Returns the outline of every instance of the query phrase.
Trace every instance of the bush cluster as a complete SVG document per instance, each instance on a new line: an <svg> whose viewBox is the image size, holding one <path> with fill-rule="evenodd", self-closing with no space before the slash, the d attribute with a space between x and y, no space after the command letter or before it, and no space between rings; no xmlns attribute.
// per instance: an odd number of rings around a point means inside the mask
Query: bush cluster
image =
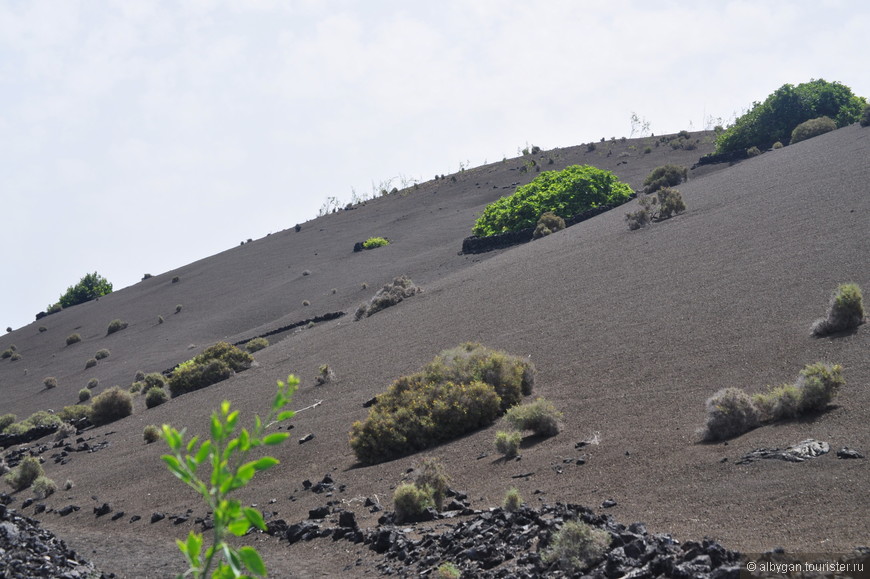
<svg viewBox="0 0 870 579"><path fill-rule="evenodd" d="M90 418L91 422L96 426L101 426L131 415L133 410L132 398L129 393L117 387L113 387L104 391L92 399Z"/></svg>
<svg viewBox="0 0 870 579"><path fill-rule="evenodd" d="M246 350L250 353L253 353L263 349L269 346L269 340L263 337L257 337L247 342L245 345Z"/></svg>
<svg viewBox="0 0 870 579"><path fill-rule="evenodd" d="M450 479L439 460L432 458L424 459L419 469L413 483L404 483L396 488L393 498L397 522L413 521L429 508L434 508L440 511L443 507Z"/></svg>
<svg viewBox="0 0 870 579"><path fill-rule="evenodd" d="M543 554L542 558L545 562L558 564L563 570L571 572L581 570L603 556L611 542L610 534L603 530L595 529L581 521L566 521L559 530L552 536L549 547Z"/></svg>
<svg viewBox="0 0 870 579"><path fill-rule="evenodd" d="M28 488L36 481L38 477L44 476L44 471L37 457L27 456L21 460L18 466L5 476L5 481L16 491L20 491Z"/></svg>
<svg viewBox="0 0 870 579"><path fill-rule="evenodd" d="M784 142L788 141L794 129L803 122L823 116L833 119L839 128L858 121L866 104L864 99L853 94L849 87L836 82L831 83L819 79L797 85L785 84L770 95L761 103L756 102L749 111L737 119L735 123L717 136L716 153L729 153L748 150L752 147L768 148L777 141Z"/></svg>
<svg viewBox="0 0 870 579"><path fill-rule="evenodd" d="M62 413L55 414L45 411L36 411L26 419L8 424L4 430L5 434L22 434L33 428L56 426L60 426L64 419ZM15 416L13 415L5 415L3 420L8 420L8 416Z"/></svg>
<svg viewBox="0 0 870 579"><path fill-rule="evenodd" d="M208 348L194 358L183 363L174 369L167 383L172 397L203 388L228 378L235 372L240 372L251 367L254 359L250 354L226 342L221 342Z"/></svg>
<svg viewBox="0 0 870 579"><path fill-rule="evenodd" d="M372 237L363 242L362 245L363 249L372 249L388 245L390 243L389 240L383 237Z"/></svg>
<svg viewBox="0 0 870 579"><path fill-rule="evenodd" d="M407 298L422 292L422 288L414 284L411 279L404 275L394 278L392 282L383 286L368 303L360 306L355 313L355 321L358 321L384 309L395 305Z"/></svg>
<svg viewBox="0 0 870 579"><path fill-rule="evenodd" d="M532 403L514 406L508 410L505 416L505 421L517 431L532 430L536 435L553 436L559 433L562 413L557 410L552 402L543 398L538 398Z"/></svg>
<svg viewBox="0 0 870 579"><path fill-rule="evenodd" d="M685 211L686 207L679 190L664 186L653 195L642 196L638 198L639 209L634 212L630 212L625 215L625 220L630 230L636 230L646 226L655 221L662 221Z"/></svg>
<svg viewBox="0 0 870 579"><path fill-rule="evenodd" d="M123 321L119 319L113 319L110 323L107 329L107 335L112 334L124 329L128 326L128 323Z"/></svg>
<svg viewBox="0 0 870 579"><path fill-rule="evenodd" d="M832 296L826 317L815 321L811 329L812 334L820 337L856 328L864 322L863 296L859 285L852 283L839 285Z"/></svg>
<svg viewBox="0 0 870 579"><path fill-rule="evenodd" d="M673 187L687 180L688 168L671 164L666 164L655 169L646 177L643 183L645 187L645 192L652 193L657 191L665 187Z"/></svg>
<svg viewBox="0 0 870 579"><path fill-rule="evenodd" d="M534 366L527 360L489 349L474 343L466 343L459 347L444 351L418 373L397 379L384 394L379 395L366 420L354 422L350 436L350 444L359 460L367 464L374 464L416 452L490 424L509 408L520 402L523 395L531 392L534 380Z"/></svg>
<svg viewBox="0 0 870 579"><path fill-rule="evenodd" d="M790 144L794 144L807 139L835 130L837 126L836 122L832 119L826 116L808 120L796 126L792 132Z"/></svg>
<svg viewBox="0 0 870 579"><path fill-rule="evenodd" d="M42 475L36 478L31 485L35 498L42 500L54 493L57 489L56 483L51 479L46 476Z"/></svg>
<svg viewBox="0 0 870 579"><path fill-rule="evenodd" d="M536 239L546 236L566 228L565 220L551 211L548 211L541 215L536 225L536 227L533 233L533 238Z"/></svg>
<svg viewBox="0 0 870 579"><path fill-rule="evenodd" d="M840 365L831 365L819 362L815 364L808 365L801 371L795 384L785 384L751 396L741 389L733 387L722 389L707 400L707 424L702 436L708 441L723 440L737 436L766 423L798 417L805 414L824 410L845 383L842 377Z"/></svg>
<svg viewBox="0 0 870 579"><path fill-rule="evenodd" d="M528 184L517 188L514 194L499 199L488 205L473 227L472 233L479 237L487 236L534 227L540 216L548 211L564 216L570 217L592 208L610 204L618 204L628 200L633 192L629 186L619 181L613 173L587 165L573 165L561 171L544 171Z"/></svg>

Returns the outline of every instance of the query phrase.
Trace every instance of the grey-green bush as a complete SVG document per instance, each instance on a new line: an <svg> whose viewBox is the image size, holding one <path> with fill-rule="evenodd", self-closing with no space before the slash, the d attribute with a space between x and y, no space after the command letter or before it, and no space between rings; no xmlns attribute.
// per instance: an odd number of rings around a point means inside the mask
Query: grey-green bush
<svg viewBox="0 0 870 579"><path fill-rule="evenodd" d="M128 323L123 321L119 319L113 319L110 323L107 329L107 335L112 334L124 329L128 326Z"/></svg>
<svg viewBox="0 0 870 579"><path fill-rule="evenodd" d="M551 211L549 211L542 214L537 223L533 234L533 238L536 239L546 236L566 228L565 220Z"/></svg>
<svg viewBox="0 0 870 579"><path fill-rule="evenodd" d="M57 489L56 483L51 479L43 475L36 477L31 486L36 499L42 500L54 493Z"/></svg>
<svg viewBox="0 0 870 579"><path fill-rule="evenodd" d="M263 349L269 346L269 342L268 339L261 337L257 337L247 342L245 345L246 350L250 353L253 353Z"/></svg>
<svg viewBox="0 0 870 579"><path fill-rule="evenodd" d="M415 485L420 488L428 488L431 492L432 500L436 509L440 511L443 507L443 502L451 479L447 474L442 463L438 459L432 458L428 458L423 460L420 466L417 470L417 475L415 479Z"/></svg>
<svg viewBox="0 0 870 579"><path fill-rule="evenodd" d="M825 116L820 117L808 120L796 126L792 132L790 144L794 144L807 139L835 130L837 126L836 122L832 119Z"/></svg>
<svg viewBox="0 0 870 579"><path fill-rule="evenodd" d="M78 394L78 398L79 402L85 402L91 399L92 391L88 388L81 388Z"/></svg>
<svg viewBox="0 0 870 579"><path fill-rule="evenodd" d="M719 391L707 400L707 421L704 439L708 441L716 441L731 438L746 432L760 425L759 411L752 399L747 393L737 387L729 387Z"/></svg>
<svg viewBox="0 0 870 579"><path fill-rule="evenodd" d="M401 523L412 520L419 516L430 507L434 507L431 489L425 488L421 488L414 484L410 483L406 483L398 486L394 492L393 499L394 506L397 522Z"/></svg>
<svg viewBox="0 0 870 579"><path fill-rule="evenodd" d="M253 357L248 353L236 347L225 342L221 342L208 348L194 358L183 363L174 369L167 383L170 392L173 397L208 386L228 378L235 372L239 372L250 368L253 362Z"/></svg>
<svg viewBox="0 0 870 579"><path fill-rule="evenodd" d="M96 426L101 426L131 415L133 410L132 399L129 392L124 391L117 387L112 387L101 393L92 399L90 420Z"/></svg>
<svg viewBox="0 0 870 579"><path fill-rule="evenodd" d="M800 372L796 385L801 392L799 409L801 413L818 412L824 410L837 394L839 389L846 383L841 374L842 369L841 365L832 365L819 362L814 364L808 365Z"/></svg>
<svg viewBox="0 0 870 579"><path fill-rule="evenodd" d="M152 387L146 392L145 399L146 407L150 409L160 405L164 403L168 400L168 396L164 389L160 387Z"/></svg>
<svg viewBox="0 0 870 579"><path fill-rule="evenodd" d="M81 334L75 333L70 335L66 338L66 342L67 346L80 342L82 339L80 335Z"/></svg>
<svg viewBox="0 0 870 579"><path fill-rule="evenodd" d="M30 487L37 478L45 474L38 459L31 456L24 457L17 467L5 475L5 481L16 491L20 491Z"/></svg>
<svg viewBox="0 0 870 579"><path fill-rule="evenodd" d="M152 443L160 439L160 429L155 425L147 425L143 431L143 438L146 443Z"/></svg>
<svg viewBox="0 0 870 579"><path fill-rule="evenodd" d="M519 431L526 430L532 430L536 434L546 436L553 436L559 433L560 427L559 423L563 414L557 410L551 401L543 398L539 398L529 404L515 406L509 409L505 416L506 422Z"/></svg>
<svg viewBox="0 0 870 579"><path fill-rule="evenodd" d="M563 570L571 572L582 570L602 557L611 543L610 534L603 530L595 529L581 521L566 521L559 530L552 536L549 547L543 554L542 559L549 563L557 563Z"/></svg>
<svg viewBox="0 0 870 579"><path fill-rule="evenodd" d="M46 389L52 389L56 387L57 387L58 383L56 378L54 377L46 377L43 382L44 385Z"/></svg>
<svg viewBox="0 0 870 579"><path fill-rule="evenodd" d="M687 180L688 172L688 168L672 164L666 164L655 169L646 177L643 183L644 184L646 193L653 193L664 187L673 187Z"/></svg>
<svg viewBox="0 0 870 579"><path fill-rule="evenodd" d="M102 360L110 356L111 352L107 349L101 349L96 352L96 353L94 357L96 360Z"/></svg>
<svg viewBox="0 0 870 579"><path fill-rule="evenodd" d="M507 458L514 458L518 453L522 437L521 431L497 431L495 439L495 446L498 452L502 454Z"/></svg>
<svg viewBox="0 0 870 579"><path fill-rule="evenodd" d="M812 334L819 337L854 329L863 323L865 314L861 289L856 283L840 284L832 295L826 317L815 321L811 329Z"/></svg>
<svg viewBox="0 0 870 579"><path fill-rule="evenodd" d="M523 501L519 490L515 488L511 488L506 493L503 502L503 507L506 511L513 512L517 510L521 507Z"/></svg>
<svg viewBox="0 0 870 579"><path fill-rule="evenodd" d="M394 306L405 299L423 291L420 287L416 286L407 276L400 276L395 278L390 284L386 284L382 289L378 291L368 304L361 305L356 312L355 317L356 321L374 314L388 307Z"/></svg>
<svg viewBox="0 0 870 579"><path fill-rule="evenodd" d="M93 358L91 358L87 360L85 365L85 369L88 369L93 367L97 365L97 359Z"/></svg>

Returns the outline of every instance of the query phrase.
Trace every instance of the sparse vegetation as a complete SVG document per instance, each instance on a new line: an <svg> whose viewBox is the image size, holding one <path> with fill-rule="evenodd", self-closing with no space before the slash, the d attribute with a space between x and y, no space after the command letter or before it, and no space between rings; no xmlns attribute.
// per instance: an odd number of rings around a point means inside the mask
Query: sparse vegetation
<svg viewBox="0 0 870 579"><path fill-rule="evenodd" d="M32 490L36 499L42 500L54 493L57 489L56 483L51 479L44 475L43 475L36 478L31 485Z"/></svg>
<svg viewBox="0 0 870 579"><path fill-rule="evenodd" d="M324 364L319 367L319 373L315 380L315 384L319 386L326 384L330 382L335 378L335 374L331 367L326 364Z"/></svg>
<svg viewBox="0 0 870 579"><path fill-rule="evenodd" d="M549 547L543 554L543 561L550 563L557 563L563 570L571 572L580 571L603 556L611 542L611 537L606 531L595 529L581 521L566 521L559 530L552 536Z"/></svg>
<svg viewBox="0 0 870 579"><path fill-rule="evenodd" d="M420 466L417 470L417 475L414 484L419 488L426 488L430 489L435 508L440 511L443 507L443 503L447 492L450 479L445 470L442 463L437 458L427 458L422 461Z"/></svg>
<svg viewBox="0 0 870 579"><path fill-rule="evenodd" d="M752 146L747 149L746 152L747 157L754 157L760 155L761 155L762 151L756 146Z"/></svg>
<svg viewBox="0 0 870 579"><path fill-rule="evenodd" d="M161 387L152 387L147 390L145 398L146 407L150 409L165 403L169 398L165 390Z"/></svg>
<svg viewBox="0 0 870 579"><path fill-rule="evenodd" d="M90 419L95 426L101 426L123 418L132 414L133 408L132 399L129 393L117 387L113 387L106 390L92 399Z"/></svg>
<svg viewBox="0 0 870 579"><path fill-rule="evenodd" d="M90 414L91 410L90 406L79 404L66 406L62 410L55 415L50 415L48 416L56 417L58 421L62 421L68 423L77 423L83 419L90 419Z"/></svg>
<svg viewBox="0 0 870 579"><path fill-rule="evenodd" d="M0 354L0 359L7 359L11 357L15 352L11 347L2 352L2 354Z"/></svg>
<svg viewBox="0 0 870 579"><path fill-rule="evenodd" d="M53 388L57 387L58 383L56 378L54 377L46 377L43 382L45 388L48 389L53 389Z"/></svg>
<svg viewBox="0 0 870 579"><path fill-rule="evenodd" d="M228 378L235 372L239 372L250 368L254 358L248 353L236 347L225 342L221 342L208 348L192 359L179 365L174 370L168 381L168 386L172 397L205 387Z"/></svg>
<svg viewBox="0 0 870 579"><path fill-rule="evenodd" d="M0 433L2 433L12 424L16 422L17 416L14 414L8 413L0 416Z"/></svg>
<svg viewBox="0 0 870 579"><path fill-rule="evenodd" d="M778 141L773 144L772 149L777 150L783 148L783 146L782 142Z"/></svg>
<svg viewBox="0 0 870 579"><path fill-rule="evenodd" d="M497 431L495 439L495 446L497 451L505 456L505 458L513 458L517 456L522 437L521 431Z"/></svg>
<svg viewBox="0 0 870 579"><path fill-rule="evenodd" d="M751 396L738 388L732 387L721 390L707 400L707 424L703 434L704 439L708 441L722 440L738 436L765 423L794 418L809 413L820 412L828 406L845 382L841 374L842 368L838 365L831 365L820 362L806 366L800 373L795 384L785 384Z"/></svg>
<svg viewBox="0 0 870 579"><path fill-rule="evenodd" d="M431 489L418 487L415 483L405 483L398 486L395 490L393 496L394 510L395 510L397 522L411 521L418 517L429 508L434 506Z"/></svg>
<svg viewBox="0 0 870 579"><path fill-rule="evenodd" d="M14 352L10 357L10 361L13 362L17 361L21 359L22 359L22 355L18 352Z"/></svg>
<svg viewBox="0 0 870 579"><path fill-rule="evenodd" d="M625 214L625 220L630 230L636 230L646 226L655 221L662 221L685 211L686 207L679 190L664 186L652 195L646 195L638 197L639 210Z"/></svg>
<svg viewBox="0 0 870 579"><path fill-rule="evenodd" d="M81 342L82 338L81 338L80 334L76 333L70 335L66 338L66 342L67 346L69 346L76 343Z"/></svg>
<svg viewBox="0 0 870 579"><path fill-rule="evenodd" d="M794 144L807 139L835 130L837 126L836 122L832 119L826 116L808 120L796 126L792 132L790 144Z"/></svg>
<svg viewBox="0 0 870 579"><path fill-rule="evenodd" d="M472 233L479 237L534 227L539 217L547 211L570 217L588 209L602 205L623 203L631 196L632 190L627 184L621 183L613 173L587 165L572 165L561 171L544 171L528 184L518 187L513 195L501 198L488 205L473 227Z"/></svg>
<svg viewBox="0 0 870 579"><path fill-rule="evenodd" d="M382 289L378 291L368 304L364 304L359 307L355 314L355 321L358 321L365 317L370 316L388 307L394 306L407 298L422 292L422 288L417 286L406 276L400 276L393 279L392 283L384 285Z"/></svg>
<svg viewBox="0 0 870 579"><path fill-rule="evenodd" d="M128 326L128 323L123 321L119 319L115 319L110 322L107 331L107 335L112 334L124 329Z"/></svg>
<svg viewBox="0 0 870 579"><path fill-rule="evenodd" d="M38 478L45 475L42 467L38 458L30 456L26 456L21 461L12 471L6 474L4 478L7 484L12 487L15 491L21 491L30 487Z"/></svg>
<svg viewBox="0 0 870 579"><path fill-rule="evenodd" d="M505 421L518 431L531 430L537 435L548 436L553 436L559 433L562 413L557 410L552 402L544 398L538 398L532 403L514 406L506 411Z"/></svg>
<svg viewBox="0 0 870 579"><path fill-rule="evenodd" d="M145 442L149 444L157 441L160 437L160 429L155 425L147 425L143 431L143 438Z"/></svg>
<svg viewBox="0 0 870 579"><path fill-rule="evenodd" d="M826 317L815 321L811 329L812 334L820 337L853 329L857 327L863 323L865 314L861 289L857 284L847 283L839 286L832 295Z"/></svg>
<svg viewBox="0 0 870 579"><path fill-rule="evenodd" d="M444 562L436 569L435 576L436 579L460 579L461 575L460 569L453 563L449 562Z"/></svg>
<svg viewBox="0 0 870 579"><path fill-rule="evenodd" d="M88 369L96 366L97 364L97 359L95 358L91 358L86 361L85 368Z"/></svg>
<svg viewBox="0 0 870 579"><path fill-rule="evenodd" d="M181 312L183 307L181 304L177 304L175 308L175 313L177 314Z"/></svg>
<svg viewBox="0 0 870 579"><path fill-rule="evenodd" d="M536 225L535 231L533 233L533 238L536 239L546 236L566 228L565 220L551 211L548 211L541 215Z"/></svg>
<svg viewBox="0 0 870 579"><path fill-rule="evenodd" d="M95 356L95 359L100 360L104 359L110 356L111 352L107 349L101 349L96 352Z"/></svg>
<svg viewBox="0 0 870 579"><path fill-rule="evenodd" d="M687 180L688 176L688 168L671 164L666 164L655 169L646 177L643 183L645 187L645 192L649 193L653 193L665 187L673 187Z"/></svg>
<svg viewBox="0 0 870 579"><path fill-rule="evenodd" d="M718 135L716 143L716 153L728 153L747 150L753 147L766 149L777 141L784 142L788 140L796 127L805 121L823 116L833 118L837 127L843 127L858 120L866 104L864 99L853 94L849 87L836 82L829 82L819 79L794 86L787 83L767 97L764 102L754 104L752 109L737 119L733 125Z"/></svg>
<svg viewBox="0 0 870 579"><path fill-rule="evenodd" d="M383 237L372 237L364 241L362 245L363 249L372 249L388 245L390 242L389 240Z"/></svg>
<svg viewBox="0 0 870 579"><path fill-rule="evenodd" d="M360 461L368 465L410 454L490 424L510 407L518 403L523 395L531 392L534 379L534 366L527 360L485 348L479 344L467 343L457 348L445 350L418 373L398 378L386 392L379 395L366 420L354 423L351 433L350 444Z"/></svg>
<svg viewBox="0 0 870 579"><path fill-rule="evenodd" d="M518 489L513 487L506 492L503 502L503 508L509 512L513 512L519 509L522 505L523 500Z"/></svg>
<svg viewBox="0 0 870 579"><path fill-rule="evenodd" d="M245 345L245 349L250 353L254 353L265 348L269 346L269 340L260 336L249 341Z"/></svg>
<svg viewBox="0 0 870 579"><path fill-rule="evenodd" d="M79 402L85 402L91 399L92 394L92 390L88 388L83 388L79 390L78 397Z"/></svg>

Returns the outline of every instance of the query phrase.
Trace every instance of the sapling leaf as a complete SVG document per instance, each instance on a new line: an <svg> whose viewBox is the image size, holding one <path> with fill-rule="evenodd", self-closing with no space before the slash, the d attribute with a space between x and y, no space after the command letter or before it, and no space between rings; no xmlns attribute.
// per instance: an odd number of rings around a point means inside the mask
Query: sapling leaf
<svg viewBox="0 0 870 579"><path fill-rule="evenodd" d="M266 436L262 439L262 444L270 446L279 444L286 440L290 435L287 433L273 433Z"/></svg>
<svg viewBox="0 0 870 579"><path fill-rule="evenodd" d="M248 569L257 575L262 577L266 577L267 571L265 565L262 560L257 551L251 547L247 546L243 546L238 551L238 555Z"/></svg>
<svg viewBox="0 0 870 579"><path fill-rule="evenodd" d="M257 510L253 508L244 508L242 510L245 517L250 524L255 527L261 530L266 530L266 526L261 513Z"/></svg>

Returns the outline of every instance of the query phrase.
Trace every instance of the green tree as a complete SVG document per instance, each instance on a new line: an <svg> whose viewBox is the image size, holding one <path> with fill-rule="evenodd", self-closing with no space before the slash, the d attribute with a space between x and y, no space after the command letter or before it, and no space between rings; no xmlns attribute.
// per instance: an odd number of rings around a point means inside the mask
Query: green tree
<svg viewBox="0 0 870 579"><path fill-rule="evenodd" d="M761 103L755 102L749 111L737 119L733 125L719 135L717 139L717 153L744 151L754 146L764 149L770 148L775 142L788 142L795 127L810 119L826 116L835 120L839 128L859 120L866 102L865 98L854 95L848 86L820 79L797 85L785 84L770 95Z"/></svg>
<svg viewBox="0 0 870 579"><path fill-rule="evenodd" d="M197 436L185 442L185 429L179 431L166 424L162 426L163 437L172 452L162 457L173 474L200 494L213 514L212 544L203 551L203 535L192 530L185 541L177 540L177 545L190 566L183 577L224 579L249 576L247 570L258 576L266 576L266 568L258 552L251 546L233 547L227 541L228 534L242 537L254 526L261 530L267 530L262 515L257 509L242 506L238 500L227 498L230 493L247 485L257 472L270 468L278 464L278 460L269 456L247 461L249 455L255 447L279 445L290 436L286 432L265 434L265 430L274 423L292 418L295 412L282 409L288 404L299 383L299 379L291 375L286 382L278 381L278 388L270 411L265 420L256 415L254 429L250 432L243 427L236 437L239 411L231 411L230 402L224 400L219 411L212 414L210 425L211 438L200 442ZM198 467L206 461L209 465L209 474L204 480L197 475Z"/></svg>
<svg viewBox="0 0 870 579"><path fill-rule="evenodd" d="M74 286L70 286L64 294L60 296L58 303L65 308L86 302L108 294L112 292L113 288L111 283L96 272L86 275Z"/></svg>

